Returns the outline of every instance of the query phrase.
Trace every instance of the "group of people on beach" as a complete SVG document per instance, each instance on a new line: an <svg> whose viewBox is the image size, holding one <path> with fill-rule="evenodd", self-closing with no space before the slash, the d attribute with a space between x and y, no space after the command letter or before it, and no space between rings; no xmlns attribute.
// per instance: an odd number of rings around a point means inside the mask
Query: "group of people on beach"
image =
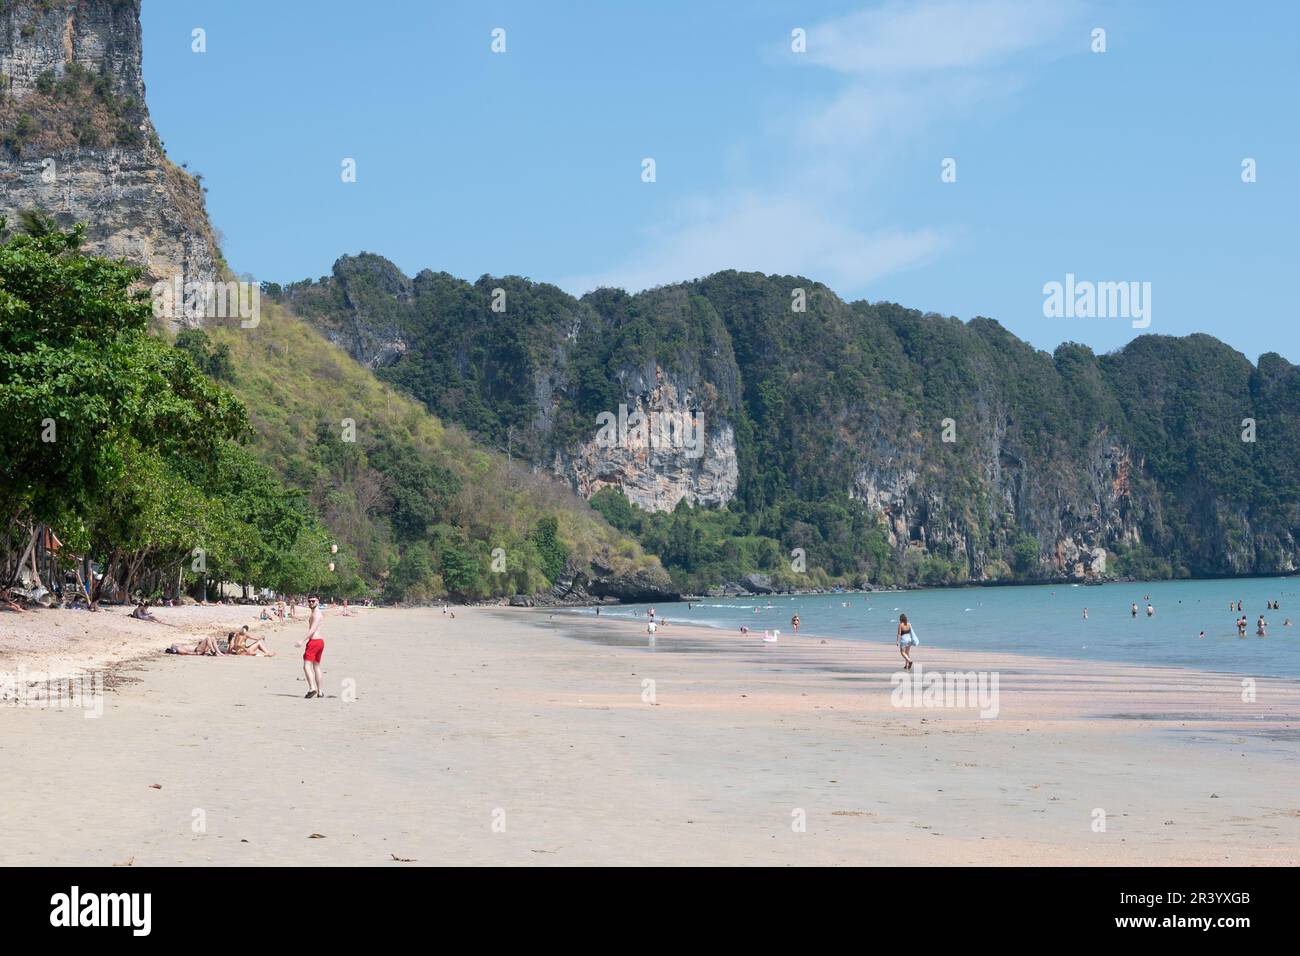
<svg viewBox="0 0 1300 956"><path fill-rule="evenodd" d="M245 624L240 630L229 632L224 642L211 634L203 637L191 648L176 642L165 649L165 653L184 656L222 657L227 656L274 657L277 653L270 649L265 638L255 637ZM321 665L325 645L321 630L323 615L318 596L312 595L306 600L309 613L307 633L302 641L295 642L294 648L304 648L303 668L308 687L305 699L324 698ZM154 616L142 602L132 613L132 617L157 623L167 624ZM291 620L295 616L291 610L288 615Z"/></svg>
<svg viewBox="0 0 1300 956"><path fill-rule="evenodd" d="M187 656L231 656L274 657L277 653L270 649L265 638L256 637L252 635L248 626L244 625L240 630L228 632L226 640L222 641L212 635L202 637L193 648L188 649L177 642L166 649L165 653Z"/></svg>

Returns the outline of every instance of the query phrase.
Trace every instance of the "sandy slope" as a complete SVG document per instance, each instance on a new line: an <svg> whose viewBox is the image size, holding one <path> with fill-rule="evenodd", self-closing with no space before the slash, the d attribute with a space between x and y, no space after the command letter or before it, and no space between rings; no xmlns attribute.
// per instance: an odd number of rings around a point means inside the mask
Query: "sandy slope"
<svg viewBox="0 0 1300 956"><path fill-rule="evenodd" d="M97 612L57 609L34 609L20 613L0 611L0 670L15 672L20 668L57 677L90 670L99 670L158 651L175 642L193 646L201 635L212 634L222 637L244 625L259 634L274 634L277 629L294 624L257 621L261 608L249 605L193 605L185 607L150 609L163 624L141 621L129 617L132 607L106 607Z"/></svg>
<svg viewBox="0 0 1300 956"><path fill-rule="evenodd" d="M304 625L271 635L282 656L272 660L153 657L105 696L103 717L88 719L76 710L0 707L0 758L15 771L0 776L0 820L14 837L0 847L2 863L269 864L448 864L878 864L1097 863L1294 864L1300 861L1300 690L1294 682L1259 680L1256 703L1242 703L1239 677L951 652L928 645L917 655L927 668L997 671L1000 716L982 721L973 710L895 708L890 701L893 646L786 640L775 646L675 626L660 630L655 650L561 637L562 615L461 609L454 621L435 611L376 610L327 621L326 678L330 699L308 702L292 641ZM643 643L636 629L606 620L594 625L594 637ZM1096 809L1106 811L1106 832L1092 829Z"/></svg>

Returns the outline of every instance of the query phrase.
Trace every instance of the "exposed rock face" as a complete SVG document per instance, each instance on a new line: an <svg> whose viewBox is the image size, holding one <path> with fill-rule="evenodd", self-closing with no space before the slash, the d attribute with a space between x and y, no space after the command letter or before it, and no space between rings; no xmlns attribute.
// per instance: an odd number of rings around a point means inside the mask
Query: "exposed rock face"
<svg viewBox="0 0 1300 956"><path fill-rule="evenodd" d="M583 567L571 561L567 563L563 573L551 590L551 598L557 602L570 603L591 603L592 599L605 599L627 603L666 602L679 600L680 595L672 586L670 579L660 568L641 569L620 573L602 564L600 560L593 560L589 566Z"/></svg>
<svg viewBox="0 0 1300 956"><path fill-rule="evenodd" d="M87 226L86 249L144 266L148 283L180 276L187 282L207 283L218 278L220 253L205 214L202 192L196 181L167 160L147 113L141 67L140 0L19 0L0 5L0 70L7 78L0 113L0 129L10 131L0 149L0 214L15 225L19 212L33 208L53 217L63 227L82 222Z"/></svg>
<svg viewBox="0 0 1300 956"><path fill-rule="evenodd" d="M0 7L0 70L9 78L9 94L20 100L37 89L38 78L48 70L60 76L69 64L76 62L109 76L120 93L144 100L139 19L140 0L57 0L42 3L37 0L13 0Z"/></svg>
<svg viewBox="0 0 1300 956"><path fill-rule="evenodd" d="M343 309L336 314L314 313L309 316L327 339L347 352L360 363L371 369L387 368L397 362L408 348L401 325L390 308L380 308L375 305L409 307L413 300L415 283L392 264L378 257L364 255L360 257L343 257L334 264L334 278L342 298ZM368 280L363 288L354 288L347 279L353 274L352 265L355 261L363 263Z"/></svg>
<svg viewBox="0 0 1300 956"><path fill-rule="evenodd" d="M510 394L516 410L528 410L528 421L513 426L515 436L482 435L528 459L537 470L548 469L587 499L605 487L621 488L631 502L648 511L668 511L684 500L693 505L722 506L736 495L739 479L735 430L725 413L738 399L738 374L730 357L705 370L691 356L673 369L658 360L625 358L616 372L617 386L602 404L573 420L574 367L585 348L583 335L604 322L597 309L580 305L570 311L539 309L536 321L529 319L526 341L500 341L501 330L532 304L517 304L530 290L518 290L518 281L482 279L472 287L443 273L424 270L412 280L382 256L364 253L339 258L327 280L272 287L271 294L280 296L356 360L411 390L437 413L473 428L468 407L478 408L468 384ZM447 366L447 375L437 383L408 375L412 359L422 363L434 356ZM681 301L666 307L683 309Z"/></svg>
<svg viewBox="0 0 1300 956"><path fill-rule="evenodd" d="M723 506L736 494L739 475L733 426L726 420L709 425L686 386L656 366L654 385L645 391L634 391L618 409L603 413L593 425L593 435L570 452L557 452L552 471L570 482L587 499L606 486L620 488L632 503L647 511L670 511L683 499L692 505Z"/></svg>
<svg viewBox="0 0 1300 956"><path fill-rule="evenodd" d="M974 580L1004 577L1006 569L994 564L1023 535L1036 540L1040 557L1033 566L1017 569L1034 578L1088 580L1105 576L1107 547L1140 543L1140 525L1146 506L1136 498L1129 477L1134 467L1130 450L1102 435L1094 441L1085 466L1061 478L1060 469L1036 462L1004 444L1007 435L996 431L976 438L978 472L987 489L983 513L971 515L968 501L952 501L924 478L925 462L915 447L876 446L875 455L856 472L851 493L883 518L890 545L896 549L959 556L967 565Z"/></svg>

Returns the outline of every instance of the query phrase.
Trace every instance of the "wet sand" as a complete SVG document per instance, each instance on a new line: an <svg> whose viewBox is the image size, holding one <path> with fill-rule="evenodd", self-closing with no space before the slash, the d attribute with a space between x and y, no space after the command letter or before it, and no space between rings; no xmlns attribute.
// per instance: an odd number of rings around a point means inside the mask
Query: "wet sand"
<svg viewBox="0 0 1300 956"><path fill-rule="evenodd" d="M1239 676L956 652L926 644L915 654L923 673L973 672L998 676L998 715L984 720L971 708L894 706L895 647L783 637L779 644L676 625L660 629L652 651L637 625L534 611L458 609L454 620L434 610L375 610L326 621L326 700L307 702L295 641L305 622L271 634L275 659L149 658L125 670L95 719L75 709L0 706L0 754L15 771L0 778L0 816L12 835L0 852L4 864L258 865L593 864L1082 864L1295 865L1300 859L1300 685L1259 678L1247 702Z"/></svg>

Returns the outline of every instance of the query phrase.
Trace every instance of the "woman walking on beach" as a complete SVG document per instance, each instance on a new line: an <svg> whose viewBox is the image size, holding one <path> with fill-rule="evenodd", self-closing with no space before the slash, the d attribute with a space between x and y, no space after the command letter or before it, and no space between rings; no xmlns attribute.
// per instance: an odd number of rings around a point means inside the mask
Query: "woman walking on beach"
<svg viewBox="0 0 1300 956"><path fill-rule="evenodd" d="M896 639L902 657L905 662L904 670L911 670L913 662L910 656L910 650L917 642L906 614L900 614Z"/></svg>

